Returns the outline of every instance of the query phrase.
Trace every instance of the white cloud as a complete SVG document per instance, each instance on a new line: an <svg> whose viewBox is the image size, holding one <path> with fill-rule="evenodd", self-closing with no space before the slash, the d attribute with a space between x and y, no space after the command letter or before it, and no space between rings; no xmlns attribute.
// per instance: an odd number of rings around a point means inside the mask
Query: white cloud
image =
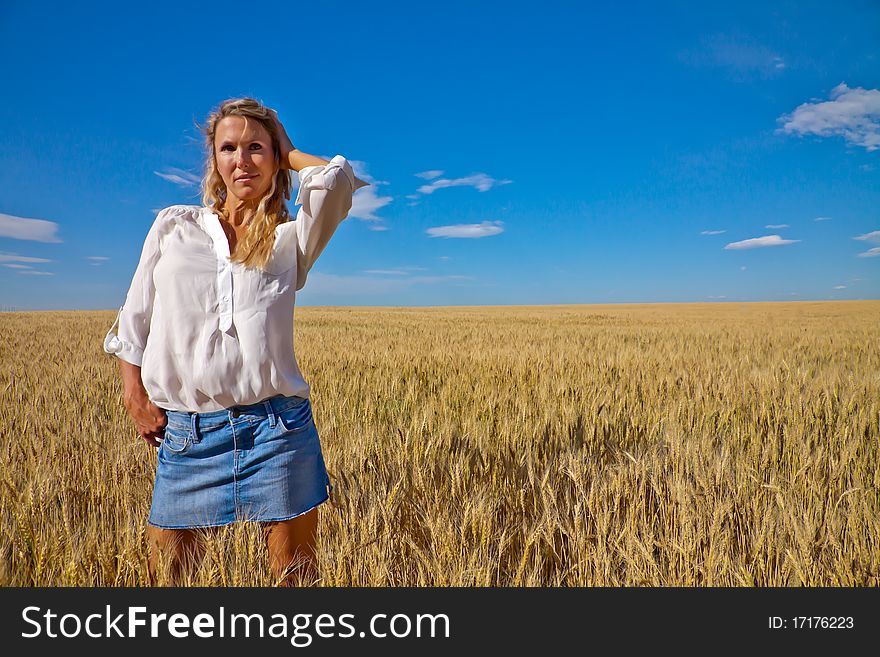
<svg viewBox="0 0 880 657"><path fill-rule="evenodd" d="M27 256L22 256L14 253L4 252L0 252L0 262L17 262L40 263L45 263L53 261L49 259Z"/></svg>
<svg viewBox="0 0 880 657"><path fill-rule="evenodd" d="M102 256L86 256L86 260L87 259L95 261L108 261L110 257Z"/></svg>
<svg viewBox="0 0 880 657"><path fill-rule="evenodd" d="M832 289L839 290L845 289L848 287L844 285L837 285Z"/></svg>
<svg viewBox="0 0 880 657"><path fill-rule="evenodd" d="M180 186L188 187L199 186L201 182L201 177L188 171L172 167L168 167L163 171L154 171L154 174L168 181L176 184Z"/></svg>
<svg viewBox="0 0 880 657"><path fill-rule="evenodd" d="M857 257L875 257L880 256L880 247L873 247L867 251L857 254Z"/></svg>
<svg viewBox="0 0 880 657"><path fill-rule="evenodd" d="M16 239L52 243L59 243L63 241L56 236L59 225L55 222L45 220L19 217L0 213L0 237L6 237Z"/></svg>
<svg viewBox="0 0 880 657"><path fill-rule="evenodd" d="M828 221L831 220L831 217L817 217L813 220L816 222L824 221Z"/></svg>
<svg viewBox="0 0 880 657"><path fill-rule="evenodd" d="M384 180L380 180L372 176L367 172L368 166L365 161L359 160L349 159L349 161L356 177L372 185L390 185L389 181ZM322 159L331 160L333 156L331 155L324 155ZM298 178L294 173L294 180L298 180Z"/></svg>
<svg viewBox="0 0 880 657"><path fill-rule="evenodd" d="M880 149L880 89L849 88L844 82L832 89L830 96L833 100L803 103L791 113L778 118L777 121L784 124L780 130L786 133L799 135L841 136L850 144L863 147L868 151Z"/></svg>
<svg viewBox="0 0 880 657"><path fill-rule="evenodd" d="M427 271L428 268L416 266L404 266L391 269L379 269L363 270L364 273L376 275L398 275L409 276L415 271Z"/></svg>
<svg viewBox="0 0 880 657"><path fill-rule="evenodd" d="M54 275L54 273L42 271L34 270L25 270L17 272L20 274L25 275L31 275L50 276Z"/></svg>
<svg viewBox="0 0 880 657"><path fill-rule="evenodd" d="M778 229L787 228L790 226L787 224L770 224L765 226L765 228L772 229Z"/></svg>
<svg viewBox="0 0 880 657"><path fill-rule="evenodd" d="M679 58L688 64L698 67L716 67L726 69L735 80L748 80L755 76L765 78L774 77L786 69L786 64L782 56L747 36L739 35L717 34L702 38L698 48L680 53Z"/></svg>
<svg viewBox="0 0 880 657"><path fill-rule="evenodd" d="M432 237L459 238L480 238L499 234L504 232L502 221L484 221L479 224L461 224L431 227L425 231Z"/></svg>
<svg viewBox="0 0 880 657"><path fill-rule="evenodd" d="M384 220L376 212L392 202L393 197L389 196L378 196L377 187L371 186L361 188L355 192L352 198L352 206L349 212L350 216L355 217L362 220L380 222Z"/></svg>
<svg viewBox="0 0 880 657"><path fill-rule="evenodd" d="M476 280L474 276L460 275L437 275L435 276L416 276L408 279L410 283L419 284L431 284L458 281L465 281Z"/></svg>
<svg viewBox="0 0 880 657"><path fill-rule="evenodd" d="M469 176L455 179L442 178L435 180L429 184L420 186L417 191L423 194L430 194L439 189L460 186L470 186L475 188L482 192L488 191L491 187L512 183L512 180L497 180L484 173L476 173Z"/></svg>
<svg viewBox="0 0 880 657"><path fill-rule="evenodd" d="M705 230L700 233L702 235L716 235L721 234L726 232L726 230Z"/></svg>
<svg viewBox="0 0 880 657"><path fill-rule="evenodd" d="M740 269L742 271L744 271L748 268L745 266L741 266Z"/></svg>
<svg viewBox="0 0 880 657"><path fill-rule="evenodd" d="M871 242L876 243L880 243L880 230L876 230L852 238L858 240Z"/></svg>
<svg viewBox="0 0 880 657"><path fill-rule="evenodd" d="M876 168L873 165L869 164L863 164L858 168L863 171L868 172L872 171Z"/></svg>
<svg viewBox="0 0 880 657"><path fill-rule="evenodd" d="M707 298L710 299L723 299L727 298L726 295L708 295Z"/></svg>
<svg viewBox="0 0 880 657"><path fill-rule="evenodd" d="M477 279L473 277L461 275L396 277L349 276L311 272L305 290L311 295L369 295L373 294L378 295L399 292L415 285L447 284L452 283L458 284Z"/></svg>
<svg viewBox="0 0 880 657"><path fill-rule="evenodd" d="M416 176L420 178L429 180L443 175L444 171L442 170L430 170L414 174Z"/></svg>
<svg viewBox="0 0 880 657"><path fill-rule="evenodd" d="M734 250L758 248L787 245L801 241L799 240L786 240L777 235L770 235L729 243L723 248L729 250Z"/></svg>
<svg viewBox="0 0 880 657"><path fill-rule="evenodd" d="M32 269L32 267L28 265L25 265L13 263L6 263L2 265L9 268L22 269Z"/></svg>
<svg viewBox="0 0 880 657"><path fill-rule="evenodd" d="M450 256L443 255L445 256L440 256L437 258L443 261L446 261L450 259Z"/></svg>
<svg viewBox="0 0 880 657"><path fill-rule="evenodd" d="M383 185L389 185L387 181L376 179L367 172L367 166L365 162L358 160L349 160L356 177L370 184L358 189L352 196L352 206L348 214L351 217L370 222L369 229L375 231L384 231L389 229L384 223L384 219L376 213L394 200L392 196L381 196L377 188ZM333 156L321 156L329 161ZM295 197L297 187L295 187L293 193ZM293 180L299 180L295 175Z"/></svg>

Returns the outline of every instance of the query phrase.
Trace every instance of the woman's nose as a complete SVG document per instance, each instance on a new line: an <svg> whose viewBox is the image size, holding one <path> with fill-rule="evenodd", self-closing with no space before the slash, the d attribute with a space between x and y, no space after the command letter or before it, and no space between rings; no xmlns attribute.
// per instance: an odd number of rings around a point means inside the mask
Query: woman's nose
<svg viewBox="0 0 880 657"><path fill-rule="evenodd" d="M238 155L237 153L236 165L240 167L249 163L249 158L248 154L244 151L239 151Z"/></svg>

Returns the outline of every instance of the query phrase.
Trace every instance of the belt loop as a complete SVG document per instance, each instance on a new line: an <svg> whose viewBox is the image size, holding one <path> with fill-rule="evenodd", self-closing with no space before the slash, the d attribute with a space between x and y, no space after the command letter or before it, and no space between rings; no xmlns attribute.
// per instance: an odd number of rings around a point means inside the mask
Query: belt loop
<svg viewBox="0 0 880 657"><path fill-rule="evenodd" d="M269 418L269 423L270 428L274 429L276 425L276 417L270 400L264 400L264 405L266 409L267 415Z"/></svg>
<svg viewBox="0 0 880 657"><path fill-rule="evenodd" d="M198 413L193 412L191 415L191 421L192 441L194 444L199 442L200 438L198 432Z"/></svg>

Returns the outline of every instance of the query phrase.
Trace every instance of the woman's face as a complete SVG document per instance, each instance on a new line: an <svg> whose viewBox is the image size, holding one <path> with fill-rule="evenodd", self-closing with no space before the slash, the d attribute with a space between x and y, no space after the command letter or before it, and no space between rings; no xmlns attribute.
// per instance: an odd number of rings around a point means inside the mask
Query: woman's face
<svg viewBox="0 0 880 657"><path fill-rule="evenodd" d="M214 146L217 167L229 193L234 197L241 200L260 200L271 186L272 180L277 170L271 138L268 132L259 121L239 116L230 116L222 119L217 125L215 133Z"/></svg>

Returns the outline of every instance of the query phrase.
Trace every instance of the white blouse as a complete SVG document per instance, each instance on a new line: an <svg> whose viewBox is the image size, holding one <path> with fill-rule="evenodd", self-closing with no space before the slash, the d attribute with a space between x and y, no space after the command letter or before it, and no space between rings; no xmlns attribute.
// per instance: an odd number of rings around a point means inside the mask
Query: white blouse
<svg viewBox="0 0 880 657"><path fill-rule="evenodd" d="M349 162L338 154L325 165L304 167L299 173L299 190L294 204L301 204L295 220L276 226L274 250L265 270L251 269L230 261L229 243L218 216L210 208L176 204L160 211L149 231L125 302L104 340L104 351L140 367L142 382L152 403L167 410L210 412L242 404L256 403L278 394L308 397L311 389L302 376L294 355L294 293L305 285L307 274L352 206L353 192L368 184L356 178Z"/></svg>

